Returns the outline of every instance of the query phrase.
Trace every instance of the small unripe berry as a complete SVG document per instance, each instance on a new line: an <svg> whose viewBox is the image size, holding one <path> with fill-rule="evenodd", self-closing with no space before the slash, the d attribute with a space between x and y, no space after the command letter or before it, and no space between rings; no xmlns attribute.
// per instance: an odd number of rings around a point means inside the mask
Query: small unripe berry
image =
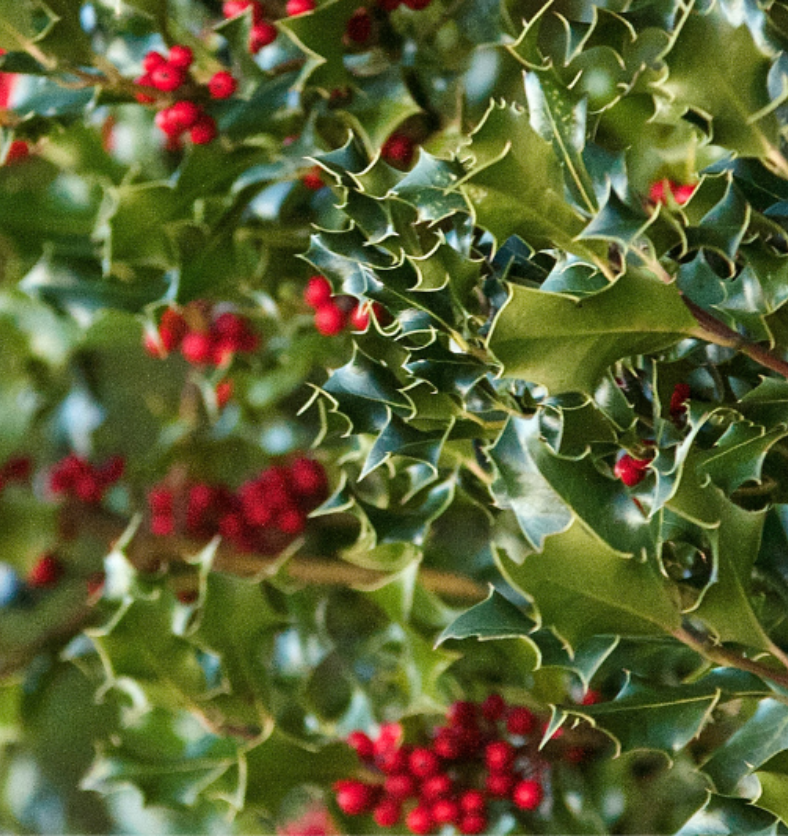
<svg viewBox="0 0 788 836"><path fill-rule="evenodd" d="M315 326L319 333L325 336L335 336L341 332L345 325L345 313L335 304L330 302L317 308L314 318Z"/></svg>
<svg viewBox="0 0 788 836"><path fill-rule="evenodd" d="M286 7L286 12L287 16L294 16L314 11L316 7L315 0L287 0Z"/></svg>
<svg viewBox="0 0 788 836"><path fill-rule="evenodd" d="M229 98L236 92L237 86L237 82L230 72L224 71L219 71L212 76L208 83L208 89L212 98L217 99L225 99Z"/></svg>
<svg viewBox="0 0 788 836"><path fill-rule="evenodd" d="M311 277L308 281L303 293L303 299L310 307L317 308L330 302L333 292L330 282L323 275L317 275Z"/></svg>
<svg viewBox="0 0 788 836"><path fill-rule="evenodd" d="M541 784L537 781L533 779L527 779L517 783L512 792L512 799L516 806L521 809L531 811L536 809L540 804L543 797L543 790Z"/></svg>

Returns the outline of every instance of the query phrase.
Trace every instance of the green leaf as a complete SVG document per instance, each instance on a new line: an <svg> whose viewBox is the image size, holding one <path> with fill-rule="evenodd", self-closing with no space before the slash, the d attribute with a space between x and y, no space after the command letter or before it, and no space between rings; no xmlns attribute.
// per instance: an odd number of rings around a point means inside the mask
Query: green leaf
<svg viewBox="0 0 788 836"><path fill-rule="evenodd" d="M675 631L680 624L680 615L665 584L650 564L624 557L603 544L577 521L566 532L547 537L542 553L527 555L520 566L508 561L501 568L508 580L534 603L538 610L543 624L552 628L574 648L592 636L607 635L638 636L661 635Z"/></svg>
<svg viewBox="0 0 788 836"><path fill-rule="evenodd" d="M566 713L590 718L595 727L602 729L614 740L618 752L639 749L654 749L674 754L684 748L707 724L719 699L719 692L709 693L705 686L658 687L630 677L627 683L614 700L587 707L565 709ZM647 715L648 722L643 721Z"/></svg>
<svg viewBox="0 0 788 836"><path fill-rule="evenodd" d="M734 150L743 156L768 157L779 143L779 124L774 112L766 112L772 104L767 85L770 60L758 47L749 28L744 24L734 27L727 20L718 2L709 6L704 13L693 12L689 14L665 59L670 71L666 80L660 82L659 87L675 100L675 105L694 109L710 118L715 143Z"/></svg>
<svg viewBox="0 0 788 836"><path fill-rule="evenodd" d="M703 765L703 771L709 776L717 792L728 795L739 794L744 779L778 753L788 749L788 706L774 699L766 699L761 701L753 715L735 733L713 752L711 756Z"/></svg>
<svg viewBox="0 0 788 836"><path fill-rule="evenodd" d="M768 811L779 817L783 824L788 824L788 751L782 751L770 759L753 773L758 778L761 788L760 793L754 801L755 805Z"/></svg>
<svg viewBox="0 0 788 836"><path fill-rule="evenodd" d="M461 640L471 637L475 637L482 641L493 639L512 638L525 638L537 628L537 624L506 598L494 589L490 589L487 599L464 612L447 627L443 631L435 642L436 647L449 639Z"/></svg>
<svg viewBox="0 0 788 836"><path fill-rule="evenodd" d="M783 832L776 820L769 814L752 806L752 804L741 799L723 797L710 793L706 803L703 808L690 818L677 833L676 836L729 836L746 833L750 836L775 836Z"/></svg>
<svg viewBox="0 0 788 836"><path fill-rule="evenodd" d="M509 298L495 319L488 341L489 347L503 366L502 375L532 381L546 386L552 395L573 391L592 393L613 363L626 357L664 350L695 331L696 322L684 305L675 286L662 284L649 274L631 268L606 290L581 300L511 284Z"/></svg>

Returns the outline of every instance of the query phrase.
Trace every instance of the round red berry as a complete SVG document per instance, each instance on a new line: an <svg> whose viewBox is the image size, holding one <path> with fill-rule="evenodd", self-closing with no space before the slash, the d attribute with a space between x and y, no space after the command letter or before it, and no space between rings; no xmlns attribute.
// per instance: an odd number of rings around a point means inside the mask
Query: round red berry
<svg viewBox="0 0 788 836"><path fill-rule="evenodd" d="M250 32L249 49L250 53L255 54L262 49L275 41L279 32L274 25L266 21L260 21L252 26Z"/></svg>
<svg viewBox="0 0 788 836"><path fill-rule="evenodd" d="M521 736L530 734L536 728L536 718L532 712L527 708L523 706L514 706L509 709L506 722L507 730L511 734Z"/></svg>
<svg viewBox="0 0 788 836"><path fill-rule="evenodd" d="M216 404L219 409L223 409L227 404L231 398L233 393L234 385L232 379L221 380L216 386L215 391Z"/></svg>
<svg viewBox="0 0 788 836"><path fill-rule="evenodd" d="M416 747L411 752L408 760L410 772L414 775L420 778L426 778L438 773L441 767L440 761L437 755L430 749L423 747Z"/></svg>
<svg viewBox="0 0 788 836"><path fill-rule="evenodd" d="M458 827L461 834L479 834L484 833L487 828L487 820L486 816L478 813L467 813L461 817Z"/></svg>
<svg viewBox="0 0 788 836"><path fill-rule="evenodd" d="M33 566L27 576L27 582L30 587L37 588L50 588L56 586L64 574L64 567L60 560L54 555L50 554L45 554Z"/></svg>
<svg viewBox="0 0 788 836"><path fill-rule="evenodd" d="M237 82L230 72L224 71L219 71L212 76L208 83L208 89L212 98L217 99L225 99L229 98L236 92L237 86Z"/></svg>
<svg viewBox="0 0 788 836"><path fill-rule="evenodd" d="M186 360L190 363L196 365L202 365L207 363L211 359L213 346L213 342L211 337L207 332L191 331L183 339L181 345L181 352Z"/></svg>
<svg viewBox="0 0 788 836"><path fill-rule="evenodd" d="M158 52L154 51L150 51L144 56L142 64L143 70L148 74L162 64L166 63L166 59Z"/></svg>
<svg viewBox="0 0 788 836"><path fill-rule="evenodd" d="M392 164L397 166L406 167L410 165L415 151L415 145L412 139L401 133L393 133L385 142L381 149L381 155L383 159Z"/></svg>
<svg viewBox="0 0 788 836"><path fill-rule="evenodd" d="M457 759L463 753L463 746L459 736L453 728L440 728L433 744L433 750L442 758L449 760Z"/></svg>
<svg viewBox="0 0 788 836"><path fill-rule="evenodd" d="M509 772L495 772L487 775L485 782L486 789L490 796L498 798L504 798L508 796L514 787L515 781L514 775Z"/></svg>
<svg viewBox="0 0 788 836"><path fill-rule="evenodd" d="M435 828L435 822L430 808L422 805L419 805L411 810L406 817L406 824L409 830L415 834L428 834Z"/></svg>
<svg viewBox="0 0 788 836"><path fill-rule="evenodd" d="M423 798L428 801L436 800L451 795L453 788L453 782L449 775L443 772L430 776L423 781L421 787L421 793Z"/></svg>
<svg viewBox="0 0 788 836"><path fill-rule="evenodd" d="M316 7L315 0L287 0L286 7L286 12L287 16L295 16L313 11Z"/></svg>
<svg viewBox="0 0 788 836"><path fill-rule="evenodd" d="M172 108L164 108L156 114L154 121L157 127L168 137L178 137L184 130Z"/></svg>
<svg viewBox="0 0 788 836"><path fill-rule="evenodd" d="M173 123L179 128L180 132L191 129L198 121L202 115L202 111L199 105L190 100L181 100L173 104L169 109Z"/></svg>
<svg viewBox="0 0 788 836"><path fill-rule="evenodd" d="M357 331L365 331L368 327L370 319L370 310L368 305L360 303L354 307L349 316L349 324L352 330Z"/></svg>
<svg viewBox="0 0 788 836"><path fill-rule="evenodd" d="M299 534L306 528L306 516L302 511L296 508L287 508L279 512L276 518L275 525L278 530L285 534L294 535Z"/></svg>
<svg viewBox="0 0 788 836"><path fill-rule="evenodd" d="M613 469L614 475L624 483L627 487L634 487L646 478L646 472L650 463L650 459L643 459L635 458L629 454L625 454L616 461Z"/></svg>
<svg viewBox="0 0 788 836"><path fill-rule="evenodd" d="M443 798L438 800L432 805L431 809L434 820L439 824L456 824L460 821L461 812L458 802L452 799L447 798Z"/></svg>
<svg viewBox="0 0 788 836"><path fill-rule="evenodd" d="M384 773L388 775L405 772L408 770L408 759L409 751L407 747L403 747L388 749L376 755L375 762L379 769Z"/></svg>
<svg viewBox="0 0 788 836"><path fill-rule="evenodd" d="M317 307L314 317L314 324L319 333L325 336L336 336L344 329L346 317L344 311L332 302Z"/></svg>
<svg viewBox="0 0 788 836"><path fill-rule="evenodd" d="M216 137L218 132L215 120L210 115L203 113L193 127L189 130L189 136L193 144L198 145L210 144Z"/></svg>
<svg viewBox="0 0 788 836"><path fill-rule="evenodd" d="M481 710L482 714L488 721L495 722L501 719L504 715L506 711L506 702L500 694L494 693L488 696L481 705Z"/></svg>
<svg viewBox="0 0 788 836"><path fill-rule="evenodd" d="M506 741L499 740L489 743L485 749L485 762L488 768L494 772L499 772L508 771L514 762L516 752L513 746Z"/></svg>
<svg viewBox="0 0 788 836"><path fill-rule="evenodd" d="M317 165L301 177L302 184L310 191L317 191L323 188L325 184L322 178L321 169Z"/></svg>
<svg viewBox="0 0 788 836"><path fill-rule="evenodd" d="M168 54L168 60L171 65L180 69L185 70L189 68L193 62L194 58L193 51L187 46L176 44L171 47Z"/></svg>
<svg viewBox="0 0 788 836"><path fill-rule="evenodd" d="M515 786L512 793L512 799L516 806L521 809L531 811L536 809L541 803L543 796L543 790L541 784L537 781L533 779L519 781Z"/></svg>
<svg viewBox="0 0 788 836"><path fill-rule="evenodd" d="M347 738L347 742L356 752L360 759L368 761L374 759L374 745L370 737L362 731L357 730L350 733Z"/></svg>
<svg viewBox="0 0 788 836"><path fill-rule="evenodd" d="M484 794L478 790L471 789L462 793L459 800L460 808L464 813L473 814L485 814L487 804Z"/></svg>
<svg viewBox="0 0 788 836"><path fill-rule="evenodd" d="M367 9L362 7L355 11L348 21L346 28L346 35L349 40L355 43L360 44L366 43L369 39L372 32L372 19Z"/></svg>
<svg viewBox="0 0 788 836"><path fill-rule="evenodd" d="M476 724L477 720L477 707L476 703L468 701L456 701L450 707L447 713L447 719L452 726L471 726Z"/></svg>
<svg viewBox="0 0 788 836"><path fill-rule="evenodd" d="M397 824L401 815L401 804L396 798L384 797L376 806L373 811L373 819L380 827L391 827Z"/></svg>
<svg viewBox="0 0 788 836"><path fill-rule="evenodd" d="M346 815L360 815L370 812L375 802L377 793L376 788L357 780L343 780L337 782L334 786L337 804Z"/></svg>
<svg viewBox="0 0 788 836"><path fill-rule="evenodd" d="M164 92L173 92L183 85L186 79L185 71L181 68L175 66L168 61L165 61L150 72L149 76L151 85L157 89Z"/></svg>
<svg viewBox="0 0 788 836"><path fill-rule="evenodd" d="M316 309L321 306L330 303L333 292L332 287L328 279L321 275L317 275L311 277L308 281L303 293L303 298L307 305Z"/></svg>
<svg viewBox="0 0 788 836"><path fill-rule="evenodd" d="M402 800L411 797L415 797L418 793L418 783L415 777L406 771L401 773L391 774L387 776L384 782L384 790L388 796Z"/></svg>

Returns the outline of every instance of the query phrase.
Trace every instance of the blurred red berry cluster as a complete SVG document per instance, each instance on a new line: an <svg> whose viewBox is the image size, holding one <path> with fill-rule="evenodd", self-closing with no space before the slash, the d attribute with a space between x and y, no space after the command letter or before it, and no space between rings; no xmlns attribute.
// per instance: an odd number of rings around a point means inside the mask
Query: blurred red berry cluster
<svg viewBox="0 0 788 836"><path fill-rule="evenodd" d="M348 740L367 772L374 770L380 776L377 781L346 779L334 784L337 805L347 816L370 814L380 827L395 827L403 823L410 833L429 834L444 825L453 825L462 834L485 833L491 825L491 803L507 801L521 811L534 811L542 804L547 766L537 749L543 726L526 706L510 705L498 694L492 694L481 703L458 701L449 708L446 724L432 730L431 739L425 746L403 742L404 732L399 724L384 724L375 740L360 730L350 733Z"/></svg>
<svg viewBox="0 0 788 836"><path fill-rule="evenodd" d="M137 85L153 88L162 93L173 94L180 91L181 97L156 112L155 123L167 139L169 148L176 149L180 147L184 134L188 134L192 143L198 145L210 143L217 135L218 131L215 120L198 100L205 97L205 90L192 79L190 71L194 58L191 48L176 43L170 49L166 58L157 51L148 52L143 61L143 74L135 80ZM235 79L228 71L219 71L213 75L207 84L207 97L211 99L227 99L235 93L238 84ZM141 90L135 95L138 101L146 104L158 101L157 97Z"/></svg>
<svg viewBox="0 0 788 836"><path fill-rule="evenodd" d="M261 341L247 319L231 311L219 311L202 301L189 303L182 311L172 308L165 309L156 333L147 333L144 338L145 349L153 357L164 358L172 351L180 349L181 354L192 365L228 366L236 353L250 353L257 350Z"/></svg>
<svg viewBox="0 0 788 836"><path fill-rule="evenodd" d="M91 464L86 458L73 454L69 454L49 470L49 489L53 495L72 497L89 504L97 504L101 502L108 488L119 480L123 475L126 461L120 456L113 456L99 466Z"/></svg>
<svg viewBox="0 0 788 836"><path fill-rule="evenodd" d="M25 483L29 480L32 470L32 462L30 458L26 456L16 456L7 460L0 468L0 494L8 483L15 482Z"/></svg>
<svg viewBox="0 0 788 836"><path fill-rule="evenodd" d="M252 25L250 31L248 49L251 54L255 54L276 40L278 32L272 21L266 19L266 12L262 3L257 0L227 0L223 5L222 10L224 17L230 19L242 14L248 9L251 10Z"/></svg>
<svg viewBox="0 0 788 836"><path fill-rule="evenodd" d="M315 275L310 278L304 290L303 296L305 303L314 309L314 324L319 333L325 336L335 336L347 328L356 331L365 331L369 324L371 315L385 325L389 321L385 310L377 301L370 304L357 302L353 297L345 295L334 295L331 285L327 278L321 275Z"/></svg>
<svg viewBox="0 0 788 836"><path fill-rule="evenodd" d="M213 485L203 482L190 484L183 489L174 489L163 483L152 488L148 494L151 533L158 536L167 536L180 531L198 540L207 540L219 534L241 552L265 554L277 554L305 529L308 514L322 503L328 495L328 479L320 462L300 456L288 465L271 467L233 491L225 485Z"/></svg>

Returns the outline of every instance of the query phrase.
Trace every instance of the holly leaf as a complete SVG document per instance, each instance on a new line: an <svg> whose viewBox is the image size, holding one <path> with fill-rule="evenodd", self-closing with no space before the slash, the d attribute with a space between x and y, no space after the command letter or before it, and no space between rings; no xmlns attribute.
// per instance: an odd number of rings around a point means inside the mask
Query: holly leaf
<svg viewBox="0 0 788 836"><path fill-rule="evenodd" d="M754 773L760 784L760 792L754 800L754 804L776 815L784 824L788 824L788 751L782 751L771 758L758 769Z"/></svg>
<svg viewBox="0 0 788 836"><path fill-rule="evenodd" d="M668 348L694 332L697 324L683 303L676 287L658 282L648 273L631 268L610 286L595 295L577 299L517 285L509 285L509 297L494 321L488 340L489 348L502 365L502 376L532 381L546 386L552 395L575 391L591 394L614 362L629 356L652 353Z"/></svg>
<svg viewBox="0 0 788 836"><path fill-rule="evenodd" d="M742 799L725 797L711 793L702 809L693 815L678 831L676 836L709 836L709 834L731 834L746 833L750 836L776 836L783 831L778 821L769 814L752 806L750 802Z"/></svg>
<svg viewBox="0 0 788 836"><path fill-rule="evenodd" d="M542 553L526 555L521 565L499 561L500 568L509 581L534 603L540 615L540 620L575 648L592 636L609 635L636 636L669 634L679 627L681 619L665 584L651 564L622 556L602 543L576 520L567 531L547 537Z"/></svg>

